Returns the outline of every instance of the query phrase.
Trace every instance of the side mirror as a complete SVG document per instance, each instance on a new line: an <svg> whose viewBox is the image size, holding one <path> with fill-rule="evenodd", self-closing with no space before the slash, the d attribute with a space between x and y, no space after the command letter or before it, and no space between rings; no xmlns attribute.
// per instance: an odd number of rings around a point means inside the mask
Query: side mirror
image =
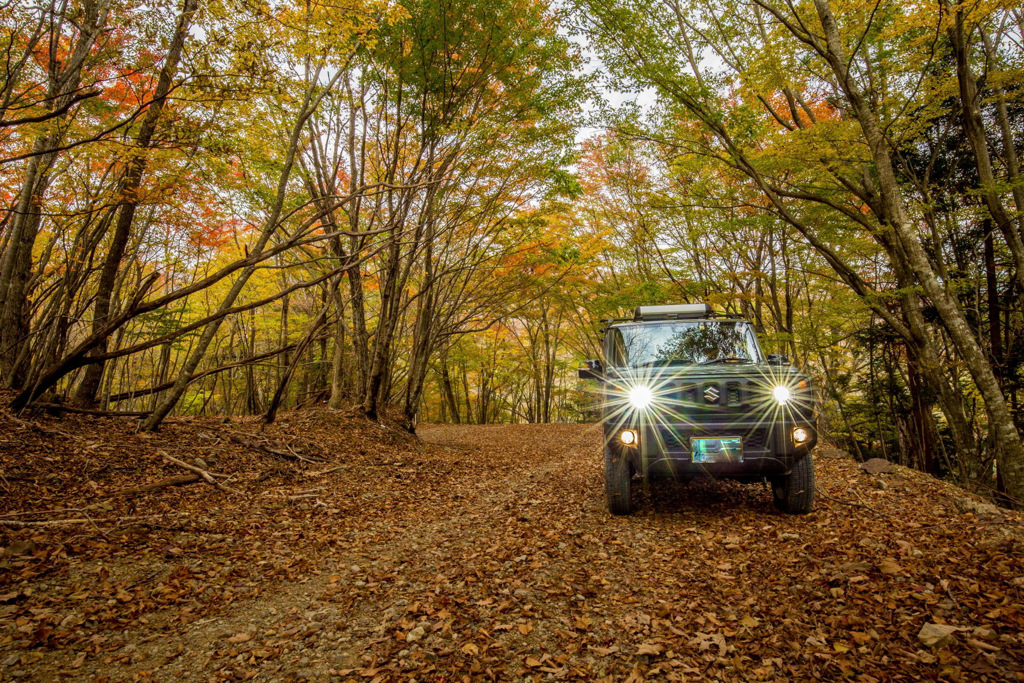
<svg viewBox="0 0 1024 683"><path fill-rule="evenodd" d="M578 377L581 379L603 380L603 366L601 360L587 360L584 367L578 369Z"/></svg>
<svg viewBox="0 0 1024 683"><path fill-rule="evenodd" d="M766 357L767 362L772 365L789 365L790 362L787 356L782 354L768 354Z"/></svg>

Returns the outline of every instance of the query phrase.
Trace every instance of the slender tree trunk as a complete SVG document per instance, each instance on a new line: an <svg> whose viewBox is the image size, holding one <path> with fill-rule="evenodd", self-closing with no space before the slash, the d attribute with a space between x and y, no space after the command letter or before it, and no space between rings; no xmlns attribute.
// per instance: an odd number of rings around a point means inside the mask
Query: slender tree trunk
<svg viewBox="0 0 1024 683"><path fill-rule="evenodd" d="M434 218L429 218L424 237L423 277L417 314L414 324L413 347L403 409L407 430L414 431L430 358L433 353L435 337L434 330L435 276L434 251Z"/></svg>
<svg viewBox="0 0 1024 683"><path fill-rule="evenodd" d="M304 337L295 348L292 361L278 384L277 388L267 410L262 419L265 424L269 424L275 421L277 412L282 402L288 387L304 354L327 319L328 307L323 306ZM331 287L337 287L339 283L335 280Z"/></svg>
<svg viewBox="0 0 1024 683"><path fill-rule="evenodd" d="M334 289L333 298L337 319L335 326L334 343L331 366L330 394L328 408L335 410L340 409L347 394L348 384L348 373L345 360L346 330L345 314L346 314L340 288Z"/></svg>
<svg viewBox="0 0 1024 683"><path fill-rule="evenodd" d="M989 348L992 359L993 366L996 370L997 376L1001 376L1001 370L1003 363L1003 358L1001 324L1001 304L998 289L998 284L994 250L994 239L991 233L993 228L990 221L985 221L984 257L986 276L986 293L988 313Z"/></svg>
<svg viewBox="0 0 1024 683"><path fill-rule="evenodd" d="M24 368L30 328L27 284L32 270L32 252L41 222L41 206L50 181L49 173L56 158L56 151L64 137L64 125L68 115L66 111L48 121L49 131L40 135L33 145L33 156L29 158L9 232L6 250L0 259L0 382L8 388L21 388L26 378ZM61 71L49 73L48 106L50 112L57 112L72 102L79 89L83 65L106 21L108 2L87 0L81 6L83 15L78 18L80 33L66 59L54 59L52 63L63 67Z"/></svg>
<svg viewBox="0 0 1024 683"><path fill-rule="evenodd" d="M117 207L118 215L113 236L100 273L93 312L92 334L101 330L107 322L111 306L111 296L130 236L146 166L146 153L153 145L153 139L175 76L194 13L198 5L198 0L185 0L169 48L161 69L153 100L141 125L136 143L118 191L119 203ZM86 367L84 376L75 396L75 403L84 407L94 406L105 364L98 362ZM105 338L97 344L92 354L101 355L107 351L107 343Z"/></svg>
<svg viewBox="0 0 1024 683"><path fill-rule="evenodd" d="M456 424L461 424L460 410L458 401L455 395L446 358L441 358L441 383L445 399L451 412L452 421Z"/></svg>
<svg viewBox="0 0 1024 683"><path fill-rule="evenodd" d="M980 181L979 189L988 210L1005 240L1014 260L1016 281L1024 288L1024 242L1017 227L1003 203L997 187L980 108L980 95L970 63L970 47L967 43L963 12L957 9L954 24L946 30L955 55L960 96L961 112L968 141L973 154Z"/></svg>
<svg viewBox="0 0 1024 683"><path fill-rule="evenodd" d="M302 130L306 122L322 99L342 74L340 70L323 90L318 98L314 96L320 72L318 67L312 76L296 121L291 132L273 206L256 242L250 254L261 254L277 229L287 191L287 186L298 150ZM184 365L174 385L156 409L141 425L141 429L149 431L155 430L174 407L186 389L189 382L223 322L223 318L219 318L205 326L200 337ZM225 311L231 308L250 278L256 271L256 266L247 266L239 274L219 306L219 311Z"/></svg>

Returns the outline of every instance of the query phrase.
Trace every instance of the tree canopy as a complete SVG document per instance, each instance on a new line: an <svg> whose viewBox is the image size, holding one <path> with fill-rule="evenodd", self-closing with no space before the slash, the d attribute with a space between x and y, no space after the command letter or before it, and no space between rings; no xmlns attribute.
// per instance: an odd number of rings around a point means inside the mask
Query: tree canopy
<svg viewBox="0 0 1024 683"><path fill-rule="evenodd" d="M1024 17L1014 3L705 0L576 0L563 4L517 0L203 1L77 0L66 3L10 2L0 10L0 379L18 411L40 405L141 415L142 427L155 430L169 414L259 414L271 422L279 409L313 405L354 406L370 419L392 406L410 430L419 422L581 421L591 418L592 395L573 371L583 359L599 357L598 322L641 305L704 301L752 320L768 352L785 354L815 377L823 429L829 439L861 457L881 456L1018 501L1024 500L1024 451L1020 442L1024 267L1024 193L1019 160L1024 129ZM651 106L600 104L611 91L652 94Z"/></svg>

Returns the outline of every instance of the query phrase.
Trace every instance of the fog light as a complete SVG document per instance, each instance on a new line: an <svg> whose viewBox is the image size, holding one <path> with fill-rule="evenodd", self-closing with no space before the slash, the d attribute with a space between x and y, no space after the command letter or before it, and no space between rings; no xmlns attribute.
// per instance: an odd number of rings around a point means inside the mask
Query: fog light
<svg viewBox="0 0 1024 683"><path fill-rule="evenodd" d="M625 445L635 445L638 440L638 436L636 432L632 430L625 430L620 433L620 441Z"/></svg>
<svg viewBox="0 0 1024 683"><path fill-rule="evenodd" d="M792 433L793 439L796 444L804 443L810 440L810 435L809 431L805 428L801 427L794 428Z"/></svg>

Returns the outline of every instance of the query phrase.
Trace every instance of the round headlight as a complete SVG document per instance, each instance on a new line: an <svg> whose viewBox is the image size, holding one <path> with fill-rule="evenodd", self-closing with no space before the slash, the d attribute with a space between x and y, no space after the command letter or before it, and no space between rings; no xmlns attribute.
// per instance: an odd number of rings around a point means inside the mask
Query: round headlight
<svg viewBox="0 0 1024 683"><path fill-rule="evenodd" d="M810 432L806 428L800 427L794 428L792 433L793 439L796 444L801 444L807 442L810 438Z"/></svg>
<svg viewBox="0 0 1024 683"><path fill-rule="evenodd" d="M638 436L636 432L632 430L625 430L620 433L620 439L623 444L628 445L632 445L636 444L638 440Z"/></svg>
<svg viewBox="0 0 1024 683"><path fill-rule="evenodd" d="M653 399L653 395L651 389L644 385L639 385L630 389L628 397L630 403L635 409L642 410L648 408Z"/></svg>
<svg viewBox="0 0 1024 683"><path fill-rule="evenodd" d="M781 405L785 405L791 397L791 391L785 386L780 385L774 387L772 391L773 398Z"/></svg>

